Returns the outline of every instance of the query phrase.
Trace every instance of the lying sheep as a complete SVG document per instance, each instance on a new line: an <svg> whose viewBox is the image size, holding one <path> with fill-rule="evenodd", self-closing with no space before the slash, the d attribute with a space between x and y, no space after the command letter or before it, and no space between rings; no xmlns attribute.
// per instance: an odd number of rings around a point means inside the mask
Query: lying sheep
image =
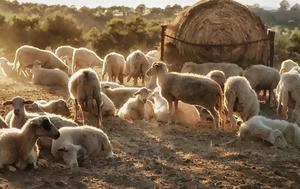
<svg viewBox="0 0 300 189"><path fill-rule="evenodd" d="M102 75L102 80L104 80L104 77L106 73L108 76L108 81L111 81L116 82L116 78L118 78L119 81L122 85L123 83L123 73L125 62L126 62L124 56L120 54L114 52L110 53L104 57Z"/></svg>
<svg viewBox="0 0 300 189"><path fill-rule="evenodd" d="M224 89L224 85L226 81L226 78L224 72L219 70L212 70L214 71L210 71L206 76L211 79L215 81L220 85L222 89Z"/></svg>
<svg viewBox="0 0 300 189"><path fill-rule="evenodd" d="M290 59L286 60L281 63L281 67L279 73L282 74L288 72L294 67L298 66L298 63L297 63Z"/></svg>
<svg viewBox="0 0 300 189"><path fill-rule="evenodd" d="M28 109L32 112L46 112L55 114L68 117L71 114L69 109L65 100L61 99L57 99L59 100L52 100L48 102L44 100L40 100L36 101L30 105L26 106L27 111Z"/></svg>
<svg viewBox="0 0 300 189"><path fill-rule="evenodd" d="M40 64L34 64L32 69L32 73L33 75L32 80L33 84L42 85L50 85L63 86L67 86L69 78L67 74L64 72L58 69L50 69L42 68Z"/></svg>
<svg viewBox="0 0 300 189"><path fill-rule="evenodd" d="M5 77L9 77L13 79L20 80L22 81L27 80L27 79L23 72L19 75L15 69L14 68L14 64L9 62L6 58L2 57L0 59L0 69L3 74Z"/></svg>
<svg viewBox="0 0 300 189"><path fill-rule="evenodd" d="M44 68L52 69L57 68L65 72L66 73L68 73L68 66L64 64L64 62L56 56L53 52L46 50L42 50L32 46L24 45L17 49L14 62L14 66L18 71L19 74L21 71L25 71L26 68L31 67L36 63L39 63Z"/></svg>
<svg viewBox="0 0 300 189"><path fill-rule="evenodd" d="M34 163L36 168L36 162L37 158L34 157L34 147L36 142L39 137L48 137L56 139L60 137L60 133L47 117L41 116L28 120L20 130L15 128L11 129L0 129L0 149L1 147L0 156L0 168L3 168L4 166L8 166L10 170L14 171L17 169L12 166L13 165L22 170L26 168L29 163Z"/></svg>
<svg viewBox="0 0 300 189"><path fill-rule="evenodd" d="M8 125L5 120L4 120L2 116L0 116L0 128L9 128Z"/></svg>
<svg viewBox="0 0 300 189"><path fill-rule="evenodd" d="M145 76L146 76L145 74L150 65L144 53L139 50L137 50L128 55L127 59L126 57L126 62L124 70L125 75L128 75L127 82L129 82L132 77L134 80L134 85L137 85L137 81L138 77L141 77L143 86L144 84Z"/></svg>
<svg viewBox="0 0 300 189"><path fill-rule="evenodd" d="M186 126L195 126L199 124L201 120L200 115L196 107L192 105L179 101L178 104L178 110L176 114L174 115L173 119L174 119L180 124ZM154 103L154 110L157 120L158 121L163 122L167 122L170 120L170 116L168 108L168 104L167 100L160 95L159 90L157 87L152 94L151 96L153 97Z"/></svg>
<svg viewBox="0 0 300 189"><path fill-rule="evenodd" d="M183 102L191 104L200 106L208 110L210 114L213 117L214 127L222 125L223 115L223 93L221 87L214 81L206 77L199 76L199 75L179 73L172 72L168 73L168 70L166 64L161 62L155 62L147 72L147 75L152 76L157 75L157 83L161 90L161 95L168 101L169 113L172 113L173 103L174 101L175 111L175 115L178 110L178 101L180 100Z"/></svg>
<svg viewBox="0 0 300 189"><path fill-rule="evenodd" d="M243 69L237 65L232 63L204 63L198 64L191 62L185 62L181 70L182 73L193 73L203 75L207 75L210 71L217 70L223 71L226 77L227 78L233 76L242 76L243 74Z"/></svg>
<svg viewBox="0 0 300 189"><path fill-rule="evenodd" d="M79 70L79 69L93 67L102 67L103 63L103 60L93 51L86 48L82 48L82 47L75 50L74 49L72 60L72 73L73 73Z"/></svg>
<svg viewBox="0 0 300 189"><path fill-rule="evenodd" d="M82 157L85 159L89 157L98 157L111 158L113 155L112 146L108 137L102 130L93 127L87 126L82 126L80 127L76 127L72 128L70 127L66 127L59 129L60 136L57 140L53 140L51 150L52 155L57 158L63 158L66 164L70 167L78 167L77 158Z"/></svg>
<svg viewBox="0 0 300 189"><path fill-rule="evenodd" d="M126 87L111 89L110 86L104 86L103 89L103 93L105 93L113 102L117 109L124 105L127 100L134 95L134 93L138 91L141 88L131 87Z"/></svg>
<svg viewBox="0 0 300 189"><path fill-rule="evenodd" d="M64 45L66 46L60 46L56 49L54 53L55 53L55 55L59 57L61 59L62 59L66 60L66 64L69 66L71 66L72 62L73 53L76 48L73 47L68 45Z"/></svg>
<svg viewBox="0 0 300 189"><path fill-rule="evenodd" d="M251 86L257 93L257 94L262 90L269 90L270 94L269 93L270 104L272 107L273 102L277 101L276 100L274 89L276 88L280 79L280 75L278 71L274 68L263 65L253 65L244 70L244 76L249 82Z"/></svg>
<svg viewBox="0 0 300 189"><path fill-rule="evenodd" d="M102 116L105 117L110 117L110 116L114 117L116 113L116 108L113 102L105 93L101 92L103 103L102 112Z"/></svg>
<svg viewBox="0 0 300 189"><path fill-rule="evenodd" d="M94 101L96 102L97 116L99 123L98 127L101 127L102 117L102 104L101 89L99 80L97 75L95 71L90 68L86 68L88 69L82 69L78 71L72 75L69 81L68 87L71 99L73 99L75 103L75 120L77 120L78 104L80 105L81 110L83 119L83 123L85 124L87 120L85 114L84 116L84 112L92 113L93 109Z"/></svg>
<svg viewBox="0 0 300 189"><path fill-rule="evenodd" d="M258 115L260 109L258 100L255 91L251 88L250 84L246 78L245 77L237 76L232 76L234 77L229 77L225 83L224 92L224 96L225 96L224 100L225 108L227 109L230 122L232 126L236 126L237 124L235 119L233 115L234 112L238 113L240 117L244 122L256 115Z"/></svg>
<svg viewBox="0 0 300 189"><path fill-rule="evenodd" d="M144 87L135 92L134 95L136 97L130 98L129 98L127 102L122 106L118 112L118 116L123 119L126 120L130 121L139 120L144 120L145 118L145 105L147 102L148 97L151 92L151 91Z"/></svg>
<svg viewBox="0 0 300 189"><path fill-rule="evenodd" d="M278 129L273 129L269 126L271 126L274 124L278 124L278 122L273 120L267 119L261 116L253 116L252 118L242 124L239 130L238 136L242 139L245 139L251 137L255 137L267 141L273 145L278 146L276 147L284 148L288 146L287 142L282 132Z"/></svg>
<svg viewBox="0 0 300 189"><path fill-rule="evenodd" d="M104 81L100 81L102 91L105 86L109 86L111 89L124 87L124 86L114 82Z"/></svg>

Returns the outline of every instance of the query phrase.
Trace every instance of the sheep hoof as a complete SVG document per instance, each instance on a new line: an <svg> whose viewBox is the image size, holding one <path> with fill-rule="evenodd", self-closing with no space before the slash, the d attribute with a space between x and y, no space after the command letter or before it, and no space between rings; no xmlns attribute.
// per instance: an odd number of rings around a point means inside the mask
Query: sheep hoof
<svg viewBox="0 0 300 189"><path fill-rule="evenodd" d="M10 165L9 164L8 169L9 171L14 172L17 170L16 168Z"/></svg>

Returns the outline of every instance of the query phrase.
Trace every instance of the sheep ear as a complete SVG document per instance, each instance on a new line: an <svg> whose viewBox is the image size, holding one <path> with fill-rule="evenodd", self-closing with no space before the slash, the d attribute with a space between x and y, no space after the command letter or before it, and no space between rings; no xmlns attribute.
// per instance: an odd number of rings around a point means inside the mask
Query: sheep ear
<svg viewBox="0 0 300 189"><path fill-rule="evenodd" d="M12 101L7 101L3 103L3 106L11 105L12 103Z"/></svg>
<svg viewBox="0 0 300 189"><path fill-rule="evenodd" d="M106 85L102 87L105 89L109 89L111 87L107 85Z"/></svg>
<svg viewBox="0 0 300 189"><path fill-rule="evenodd" d="M141 91L138 91L133 94L135 96L141 93L139 92Z"/></svg>
<svg viewBox="0 0 300 189"><path fill-rule="evenodd" d="M33 104L34 102L35 101L27 100L23 102L25 103L23 104Z"/></svg>

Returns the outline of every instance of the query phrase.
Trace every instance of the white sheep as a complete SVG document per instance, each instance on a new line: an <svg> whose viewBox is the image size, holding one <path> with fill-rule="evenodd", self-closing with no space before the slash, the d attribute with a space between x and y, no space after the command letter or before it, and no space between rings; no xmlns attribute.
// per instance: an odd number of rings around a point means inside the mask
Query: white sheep
<svg viewBox="0 0 300 189"><path fill-rule="evenodd" d="M89 49L81 47L82 48L75 49L73 53L72 62L72 73L73 73L79 70L79 69L93 67L102 67L103 63L103 59L102 59L93 51Z"/></svg>
<svg viewBox="0 0 300 189"><path fill-rule="evenodd" d="M224 100L225 108L227 109L230 122L232 126L236 126L236 121L233 115L234 112L236 112L244 122L251 118L253 116L258 115L260 108L256 93L255 92L251 87L249 82L248 81L245 77L237 76L232 76L234 77L229 77L225 83L224 92L224 96L225 96Z"/></svg>
<svg viewBox="0 0 300 189"><path fill-rule="evenodd" d="M82 157L85 159L88 157L96 157L111 158L113 155L112 146L108 137L102 130L93 127L87 126L83 126L79 127L66 127L59 129L60 136L57 140L53 140L51 150L52 155L57 158L62 158L69 167L78 167L78 163L77 161L78 157Z"/></svg>
<svg viewBox="0 0 300 189"><path fill-rule="evenodd" d="M102 91L105 86L109 86L111 89L124 87L124 85L120 85L120 84L114 82L104 81L100 81Z"/></svg>
<svg viewBox="0 0 300 189"><path fill-rule="evenodd" d="M65 46L60 46L56 49L54 53L61 59L67 60L66 61L67 65L70 66L71 66L72 62L73 53L76 48L73 47L68 45L63 45Z"/></svg>
<svg viewBox="0 0 300 189"><path fill-rule="evenodd" d="M248 68L244 70L244 76L249 82L253 90L254 89L259 95L259 91L264 90L269 90L270 94L269 95L270 102L269 102L271 107L276 100L275 94L274 90L277 86L280 80L280 75L278 71L274 68L263 65L253 65L248 67Z"/></svg>
<svg viewBox="0 0 300 189"><path fill-rule="evenodd" d="M17 170L11 165L15 165L18 169L24 170L29 163L34 163L36 168L36 162L31 162L36 160L34 153L34 150L36 142L39 137L48 137L56 139L59 138L60 134L56 127L51 122L47 117L41 116L28 120L22 128L23 129L15 129L17 128L9 129L0 129L0 169L7 165L11 171Z"/></svg>
<svg viewBox="0 0 300 189"><path fill-rule="evenodd" d="M217 70L223 71L226 77L227 78L233 76L242 76L243 74L243 69L237 65L232 63L204 63L198 64L191 62L188 62L184 63L182 68L181 71L183 73L193 73L203 75L207 75L210 71Z"/></svg>
<svg viewBox="0 0 300 189"><path fill-rule="evenodd" d="M168 73L168 70L166 64L162 62L155 62L147 72L147 75L152 76L157 76L157 83L160 88L160 92L163 97L168 101L169 113L172 114L173 104L174 101L175 112L174 110L175 115L178 110L178 102L179 100L183 102L203 107L207 110L213 118L214 125L215 127L223 125L223 93L221 87L214 81L206 77L198 75L192 74L178 73L172 72Z"/></svg>
<svg viewBox="0 0 300 189"><path fill-rule="evenodd" d="M120 108L130 97L133 97L134 93L138 91L141 88L133 87L127 87L115 88L113 89L109 87L111 86L103 86L102 91L104 93L111 99L116 107L116 108Z"/></svg>
<svg viewBox="0 0 300 189"><path fill-rule="evenodd" d="M263 117L261 116L254 116L242 124L239 130L238 136L242 139L245 139L251 137L255 137L267 141L272 144L278 147L283 148L287 147L288 145L286 140L283 134L279 129L274 129L270 127L274 124L278 124L278 121L271 120Z"/></svg>
<svg viewBox="0 0 300 189"><path fill-rule="evenodd" d="M142 84L144 85L145 78L147 69L152 65L148 62L148 61L144 53L139 50L136 50L128 55L126 59L126 63L124 69L124 74L127 75L128 75L127 82L129 82L132 77L134 80L134 85L137 85L137 80L140 76L142 80Z"/></svg>
<svg viewBox="0 0 300 189"><path fill-rule="evenodd" d="M220 85L222 89L224 89L224 85L226 81L226 77L223 71L217 70L212 70L214 71L210 71L206 76L211 79L215 81Z"/></svg>
<svg viewBox="0 0 300 189"><path fill-rule="evenodd" d="M52 69L42 68L40 64L34 64L32 70L32 80L33 84L42 85L50 85L63 86L67 86L69 78L67 74L59 69Z"/></svg>
<svg viewBox="0 0 300 189"><path fill-rule="evenodd" d="M146 56L155 58L157 62L159 60L160 56L160 52L157 50L150 50L152 51L148 51L146 54Z"/></svg>
<svg viewBox="0 0 300 189"><path fill-rule="evenodd" d="M127 102L119 109L118 114L119 117L125 120L131 121L138 120L144 120L145 118L145 105L147 102L148 97L151 92L151 91L144 87L135 92L134 95L136 97L129 98Z"/></svg>
<svg viewBox="0 0 300 189"><path fill-rule="evenodd" d="M104 80L104 77L106 73L108 76L108 81L111 81L116 82L116 78L118 78L119 82L122 84L123 84L123 74L125 62L126 62L124 56L120 54L113 52L105 56L103 61L102 80Z"/></svg>
<svg viewBox="0 0 300 189"><path fill-rule="evenodd" d="M199 112L196 107L190 104L184 103L180 101L178 103L178 110L176 114L174 115L173 119L174 119L180 124L186 126L197 126L200 122L201 121ZM170 116L168 108L168 103L166 99L160 95L159 90L157 87L152 94L151 96L153 97L154 103L154 110L157 120L161 122L167 122L170 120Z"/></svg>
<svg viewBox="0 0 300 189"><path fill-rule="evenodd" d="M31 67L35 64L38 63L44 68L52 69L56 68L68 73L68 66L59 58L52 52L47 50L42 50L38 48L32 46L24 45L17 49L16 51L14 63L14 66L17 70L19 74L21 71L25 71L26 68Z"/></svg>
<svg viewBox="0 0 300 189"><path fill-rule="evenodd" d="M82 69L74 73L71 77L69 81L68 87L70 96L74 101L75 107L75 120L77 120L78 115L78 103L80 106L81 110L83 119L83 123L85 124L87 120L84 112L91 113L92 113L93 109L94 101L96 102L97 115L98 121L98 126L101 127L102 117L102 105L101 90L100 83L98 77L96 73L93 69L89 68L85 68L87 69Z"/></svg>
<svg viewBox="0 0 300 189"><path fill-rule="evenodd" d="M44 100L33 101L35 102L31 104L26 106L26 109L30 111L31 112L46 112L56 114L67 117L70 116L70 111L65 100L61 99L57 99L59 100L52 100L48 102Z"/></svg>
<svg viewBox="0 0 300 189"><path fill-rule="evenodd" d="M23 72L19 75L15 69L14 68L14 64L9 62L5 57L1 57L0 60L0 69L4 76L23 81L25 80L26 81L27 79Z"/></svg>
<svg viewBox="0 0 300 189"><path fill-rule="evenodd" d="M293 68L299 65L297 64L299 63L297 63L290 59L288 59L286 60L281 63L281 67L279 73L282 74L288 72Z"/></svg>

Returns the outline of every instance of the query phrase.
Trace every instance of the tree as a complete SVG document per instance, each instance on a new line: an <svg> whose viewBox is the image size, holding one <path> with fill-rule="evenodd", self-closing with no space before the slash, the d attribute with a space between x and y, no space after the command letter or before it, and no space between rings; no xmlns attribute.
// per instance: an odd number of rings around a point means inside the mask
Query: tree
<svg viewBox="0 0 300 189"><path fill-rule="evenodd" d="M299 11L300 9L300 5L297 3L291 7L291 10L294 11Z"/></svg>
<svg viewBox="0 0 300 189"><path fill-rule="evenodd" d="M142 15L145 13L146 8L145 4L141 4L137 6L135 10L137 14Z"/></svg>
<svg viewBox="0 0 300 189"><path fill-rule="evenodd" d="M283 0L280 2L280 6L279 10L283 11L287 11L290 6L289 2L287 0Z"/></svg>

